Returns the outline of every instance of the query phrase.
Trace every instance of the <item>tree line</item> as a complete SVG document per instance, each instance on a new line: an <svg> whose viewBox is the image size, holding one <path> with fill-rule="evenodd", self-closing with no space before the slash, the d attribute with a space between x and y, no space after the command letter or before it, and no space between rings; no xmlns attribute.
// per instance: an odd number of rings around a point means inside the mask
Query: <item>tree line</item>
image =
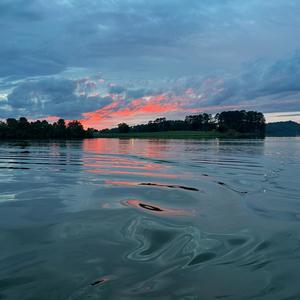
<svg viewBox="0 0 300 300"><path fill-rule="evenodd" d="M92 128L84 129L82 124L77 120L66 123L64 119L60 119L52 124L45 120L29 122L24 116L18 119L9 118L4 122L0 120L0 138L43 139L76 139L97 137L99 132L100 134L107 133L127 133L171 131L217 131L221 132L234 131L241 133L248 133L259 136L265 136L265 120L264 116L261 112L240 110L242 111L227 111L219 113L214 116L210 114L204 113L186 116L184 120L168 120L165 118L158 118L145 124L130 126L124 122L119 124L117 128L105 129L98 131Z"/></svg>
<svg viewBox="0 0 300 300"><path fill-rule="evenodd" d="M125 123L120 123L117 128L100 130L100 133L110 133L149 132L172 131L213 131L213 130L221 132L235 131L241 133L249 133L260 136L265 136L265 119L263 113L254 111L248 111L242 110L240 111L226 111L219 113L214 116L210 114L204 113L186 116L184 120L168 120L165 118L158 118L154 121L150 121L146 124L131 126Z"/></svg>
<svg viewBox="0 0 300 300"><path fill-rule="evenodd" d="M82 125L79 121L72 121L67 124L64 119L60 119L52 124L45 120L38 120L33 122L29 122L24 116L18 119L9 118L4 122L0 121L0 138L17 138L24 139L28 138L33 139L78 139L84 138L93 137L94 129L85 130Z"/></svg>

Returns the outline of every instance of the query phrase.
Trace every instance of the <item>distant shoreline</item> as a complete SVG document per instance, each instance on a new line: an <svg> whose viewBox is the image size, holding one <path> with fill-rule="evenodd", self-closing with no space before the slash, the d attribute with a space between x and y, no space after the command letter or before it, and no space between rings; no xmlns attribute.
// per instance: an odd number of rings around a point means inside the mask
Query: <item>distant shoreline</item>
<svg viewBox="0 0 300 300"><path fill-rule="evenodd" d="M141 138L141 139L145 138L168 139L202 139L209 138L207 139L218 138L260 138L262 137L254 134L246 133L241 133L234 131L230 131L223 133L216 131L161 131L159 132L140 132L118 133L100 133L94 136L94 138Z"/></svg>

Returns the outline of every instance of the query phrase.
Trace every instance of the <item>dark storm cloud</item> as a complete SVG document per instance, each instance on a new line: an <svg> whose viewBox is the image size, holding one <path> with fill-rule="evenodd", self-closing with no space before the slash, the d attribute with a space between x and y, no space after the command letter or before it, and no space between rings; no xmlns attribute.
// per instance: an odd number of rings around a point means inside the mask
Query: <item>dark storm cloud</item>
<svg viewBox="0 0 300 300"><path fill-rule="evenodd" d="M25 116L37 117L58 116L69 119L80 118L82 117L82 113L92 111L100 108L108 104L113 100L109 97L101 97L97 95L92 96L77 93L77 81L64 79L44 79L44 80L25 82L16 87L7 97L7 101L0 101L0 110L2 117Z"/></svg>

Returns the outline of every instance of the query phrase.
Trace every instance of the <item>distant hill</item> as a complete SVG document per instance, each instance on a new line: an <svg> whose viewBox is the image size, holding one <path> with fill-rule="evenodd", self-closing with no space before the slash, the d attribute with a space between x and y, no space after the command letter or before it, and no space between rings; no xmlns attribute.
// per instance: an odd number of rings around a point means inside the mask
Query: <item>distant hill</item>
<svg viewBox="0 0 300 300"><path fill-rule="evenodd" d="M269 136L300 136L300 124L297 123L292 121L288 121L284 122L278 122L270 123L266 124L266 135Z"/></svg>

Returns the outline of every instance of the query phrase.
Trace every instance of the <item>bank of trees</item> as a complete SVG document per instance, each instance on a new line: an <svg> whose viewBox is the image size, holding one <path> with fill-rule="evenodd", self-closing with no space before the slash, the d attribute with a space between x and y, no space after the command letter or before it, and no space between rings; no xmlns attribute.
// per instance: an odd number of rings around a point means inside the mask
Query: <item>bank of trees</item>
<svg viewBox="0 0 300 300"><path fill-rule="evenodd" d="M37 139L48 139L52 138L59 139L77 139L89 137L93 137L94 130L92 129L85 130L80 122L75 120L70 122L67 125L64 119L60 119L52 124L47 122L46 120L30 122L24 117L18 119L10 118L4 122L0 121L0 138L4 138Z"/></svg>
<svg viewBox="0 0 300 300"><path fill-rule="evenodd" d="M130 127L125 123L120 123L117 128L109 129L105 129L99 132L106 133L149 132L172 131L211 131L213 130L221 132L234 131L241 133L249 133L254 135L263 136L265 133L265 119L263 114L259 112L242 110L240 111L226 111L219 113L214 116L210 114L204 113L186 116L184 120L168 120L165 118L158 118L154 121L150 121L146 124L135 125Z"/></svg>
<svg viewBox="0 0 300 300"><path fill-rule="evenodd" d="M261 112L251 111L247 111L241 110L243 111L227 111L219 113L215 117L217 123L217 127L219 131L224 132L231 129L235 130L241 133L250 133L265 134L265 120L264 116Z"/></svg>
<svg viewBox="0 0 300 300"><path fill-rule="evenodd" d="M265 136L265 119L263 114L259 112L242 110L240 111L227 111L219 113L214 116L210 114L204 113L186 116L185 120L168 120L165 118L158 118L145 124L130 126L122 121L117 128L100 130L100 133L125 133L175 131L217 131L222 132L235 131L239 133L248 133L254 135L261 136ZM98 137L97 130L89 128L85 130L79 121L71 121L67 125L63 118L51 124L44 120L42 121L38 120L30 123L24 116L18 119L10 118L4 122L0 120L0 138L43 139L70 139Z"/></svg>

